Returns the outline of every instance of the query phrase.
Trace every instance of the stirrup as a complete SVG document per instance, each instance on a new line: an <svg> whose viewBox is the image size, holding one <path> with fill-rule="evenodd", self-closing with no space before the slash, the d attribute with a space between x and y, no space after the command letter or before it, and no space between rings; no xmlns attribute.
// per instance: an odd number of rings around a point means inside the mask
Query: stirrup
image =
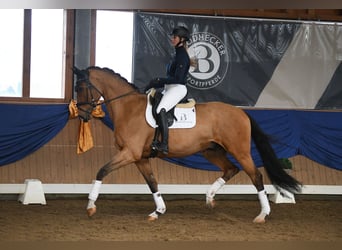
<svg viewBox="0 0 342 250"><path fill-rule="evenodd" d="M158 142L154 145L154 149L160 152L161 152L166 155L168 154L168 145L164 143L160 142Z"/></svg>
<svg viewBox="0 0 342 250"><path fill-rule="evenodd" d="M153 140L151 144L152 151L153 150L157 150L158 151L157 147L159 146L157 146L159 142L158 140Z"/></svg>

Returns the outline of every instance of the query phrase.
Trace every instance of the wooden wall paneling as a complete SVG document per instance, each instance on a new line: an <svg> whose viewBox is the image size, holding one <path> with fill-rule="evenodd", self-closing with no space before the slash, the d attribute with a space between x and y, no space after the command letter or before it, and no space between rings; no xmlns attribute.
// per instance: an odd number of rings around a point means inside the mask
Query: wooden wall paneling
<svg viewBox="0 0 342 250"><path fill-rule="evenodd" d="M330 172L329 170L330 176L334 177L330 179L334 179L333 180L331 183L329 178L328 180L330 182L327 184L334 185L342 185L342 171L337 170L332 168Z"/></svg>
<svg viewBox="0 0 342 250"><path fill-rule="evenodd" d="M312 169L311 171L308 165L308 163L303 156L299 156L300 161L300 165L302 169L303 178L303 182L305 179L305 182L303 183L311 185L312 182L313 184Z"/></svg>
<svg viewBox="0 0 342 250"><path fill-rule="evenodd" d="M0 183L23 183L26 178L38 178L44 183L82 183L89 184L95 177L97 172L104 164L110 160L115 151L113 139L113 133L110 129L103 125L101 121L94 120L92 130L95 144L94 148L83 154L79 155L76 154L76 147L79 121L77 119L70 120L62 131L48 143L32 154L19 161L0 168ZM204 171L181 166L159 159L150 159L150 163L159 184L210 184L223 174L219 171ZM303 156L299 155L290 159L293 164L293 169L291 174L305 185L342 185L342 171L329 168L310 160ZM107 176L104 183L133 184L146 184L140 173L134 164L130 165L112 173ZM245 172L241 171L228 182L228 184L252 184ZM258 169L263 173L265 185L270 183L263 167Z"/></svg>
<svg viewBox="0 0 342 250"><path fill-rule="evenodd" d="M5 183L18 183L17 180L17 176L19 176L23 175L22 165L15 163L13 163L8 166L6 166L4 167L8 169L9 179L9 181L5 181ZM21 181L18 182L21 183Z"/></svg>
<svg viewBox="0 0 342 250"><path fill-rule="evenodd" d="M10 169L10 165L0 166L0 182L3 183L14 183L14 179L16 175L16 174L11 173L12 169ZM15 163L10 164L13 166L14 172L15 170Z"/></svg>
<svg viewBox="0 0 342 250"><path fill-rule="evenodd" d="M310 177L310 184L315 183L316 178L317 179L319 172L317 170L317 164L316 166L312 163L314 162L307 161L303 156L302 161L304 165L305 163L307 173Z"/></svg>
<svg viewBox="0 0 342 250"><path fill-rule="evenodd" d="M337 185L338 183L338 176L340 180L340 183L342 183L342 174L338 174L338 172L342 172L335 169L331 169L330 171L325 171L326 166L321 166L321 168L322 170L325 175L326 179L325 178L326 182L327 183L331 183L331 185Z"/></svg>
<svg viewBox="0 0 342 250"><path fill-rule="evenodd" d="M317 175L316 178L315 182L319 181L325 183L327 183L327 179L326 172L321 166L321 165L315 162L312 163L314 164L316 171ZM317 179L318 176L319 179Z"/></svg>
<svg viewBox="0 0 342 250"><path fill-rule="evenodd" d="M167 166L164 162L164 160L158 159L154 159L155 161L156 166L158 170L156 172L158 173L157 178L158 182L164 184L170 184L169 178L166 178L166 176L170 176L171 175L171 171L172 165L170 162Z"/></svg>
<svg viewBox="0 0 342 250"><path fill-rule="evenodd" d="M65 134L67 133L63 133L62 136L58 137L57 135L55 138L55 144L51 145L53 146L49 148L50 152L53 151L55 156L54 167L56 168L57 178L55 179L54 180L55 183L59 183L57 182L62 179L65 180L66 176L65 168L66 164L70 159L65 157L64 152L63 146L64 144L63 142L65 141L66 143Z"/></svg>
<svg viewBox="0 0 342 250"><path fill-rule="evenodd" d="M324 173L325 179L325 183L331 183L331 185L333 185L337 184L337 182L336 177L340 176L337 174L333 174L338 171L334 169L332 169L329 171L325 171L326 166L320 166L320 168L323 175ZM341 177L339 178L342 178L342 174Z"/></svg>
<svg viewBox="0 0 342 250"><path fill-rule="evenodd" d="M68 137L68 144L70 147L68 148L69 152L69 163L67 163L67 174L69 177L69 183L82 183L83 179L79 177L81 174L79 165L80 167L81 161L83 164L83 159L77 153L77 144L79 127L79 123L80 123L78 119L72 119L74 120L69 120L67 125Z"/></svg>
<svg viewBox="0 0 342 250"><path fill-rule="evenodd" d="M298 181L303 182L305 175L303 173L303 168L300 168L301 160L301 158L297 156L298 157L293 157L290 159L292 163L292 166L293 168L291 172L292 176L298 180Z"/></svg>
<svg viewBox="0 0 342 250"><path fill-rule="evenodd" d="M49 147L42 146L44 147L42 149L41 147L41 152L36 154L37 153L32 154L36 156L36 161L35 168L37 172L38 173L31 175L33 176L37 176L33 178L37 178L43 182L45 181L41 178L47 178L45 177L49 176L49 172L51 167L51 164L46 164L46 162L47 156L51 154L52 152L49 151Z"/></svg>
<svg viewBox="0 0 342 250"><path fill-rule="evenodd" d="M173 164L171 163L166 164L164 160L159 159L158 158L156 162L158 169L158 177L159 183L166 184L172 184L170 180L170 177L172 172Z"/></svg>
<svg viewBox="0 0 342 250"><path fill-rule="evenodd" d="M31 165L32 159L32 158L34 154L30 154L30 155L26 157L26 159L25 164L22 159L22 163L24 164L19 165L22 170L21 174L20 172L19 175L20 183L23 183L25 178L32 178L31 173L31 169L32 163ZM39 150L42 151L42 149Z"/></svg>
<svg viewBox="0 0 342 250"><path fill-rule="evenodd" d="M160 183L161 179L160 181L160 176L158 164L157 163L159 159L154 158L150 158L152 159L149 159L150 164L155 178L156 178L157 182Z"/></svg>
<svg viewBox="0 0 342 250"><path fill-rule="evenodd" d="M66 181L68 183L75 183L77 179L76 178L77 175L75 173L77 170L76 163L76 159L77 155L76 152L77 132L76 134L77 128L76 119L74 120L69 120L67 125L65 129L62 131L66 133L66 136L67 142L65 146L66 152L66 159L70 159L66 162L66 174L68 177Z"/></svg>
<svg viewBox="0 0 342 250"><path fill-rule="evenodd" d="M9 165L5 165L0 167L0 183L14 183L14 181L13 179L15 178L16 174L12 175L14 174L11 175L11 170ZM15 170L13 171L17 170L15 168L15 163L14 163L10 165L14 166L12 168Z"/></svg>
<svg viewBox="0 0 342 250"><path fill-rule="evenodd" d="M312 164L306 160L303 156L300 157L301 165L304 169L303 175L304 174L305 174L304 179L307 179L308 183L309 184L314 183L314 169L310 168L312 167Z"/></svg>
<svg viewBox="0 0 342 250"><path fill-rule="evenodd" d="M320 165L312 161L311 162L307 161L309 167L311 164L312 168L310 166L309 168L312 169L313 183L322 182L324 183L325 181L325 176L321 173L320 169L321 171ZM307 170L311 171L309 169Z"/></svg>
<svg viewBox="0 0 342 250"><path fill-rule="evenodd" d="M18 181L20 183L22 183L23 176L27 176L26 170L27 172L26 163L25 166L21 163L14 163L10 164L9 169L10 178L13 180L10 180L14 183L16 183ZM28 159L28 157L25 158Z"/></svg>
<svg viewBox="0 0 342 250"><path fill-rule="evenodd" d="M327 181L328 184L333 185L341 185L342 183L342 175L341 171L335 169L331 169L331 171L326 171Z"/></svg>
<svg viewBox="0 0 342 250"><path fill-rule="evenodd" d="M104 165L103 161L104 159L103 155L105 150L103 147L105 137L103 136L102 129L99 125L98 127L100 121L95 119L94 119L90 121L91 123L91 127L94 144L94 146L88 153L92 156L93 160L93 161L89 163L88 169L88 174L85 178L86 183L93 182L91 181L96 179L96 175L99 169Z"/></svg>
<svg viewBox="0 0 342 250"><path fill-rule="evenodd" d="M9 167L7 166L1 166L0 169L0 182L1 184L4 180L8 180L10 179L9 176Z"/></svg>
<svg viewBox="0 0 342 250"><path fill-rule="evenodd" d="M27 165L25 166L27 169L27 174L28 178L32 178L32 176L34 176L36 174L34 170L35 166L37 166L36 160L37 156L36 154L31 154L27 162ZM43 151L42 148L41 151Z"/></svg>
<svg viewBox="0 0 342 250"><path fill-rule="evenodd" d="M183 183L188 184L192 184L190 180L191 173L192 169L188 167L182 167L183 173ZM209 180L214 178L210 177L212 178L209 177L210 173L209 171L206 171L207 175L208 173L208 178Z"/></svg>
<svg viewBox="0 0 342 250"><path fill-rule="evenodd" d="M106 133L107 131L105 126L101 121L97 119L93 119L91 122L94 142L94 148L90 149L89 154L89 155L93 156L93 161L89 162L89 176L86 178L93 181L96 177L97 172L99 171L101 167L105 165L112 157L111 156L110 147L107 143L107 138L111 135ZM110 179L110 176L108 176L108 179Z"/></svg>
<svg viewBox="0 0 342 250"><path fill-rule="evenodd" d="M300 171L299 166L299 158L297 157L293 157L289 160L291 160L293 169L292 172L293 176L299 181L302 182L303 180L302 171Z"/></svg>
<svg viewBox="0 0 342 250"><path fill-rule="evenodd" d="M325 166L321 166L321 167L324 172L326 176L326 183L332 185L341 185L342 183L342 171L340 171L336 169L329 169L329 171L325 171L326 167Z"/></svg>

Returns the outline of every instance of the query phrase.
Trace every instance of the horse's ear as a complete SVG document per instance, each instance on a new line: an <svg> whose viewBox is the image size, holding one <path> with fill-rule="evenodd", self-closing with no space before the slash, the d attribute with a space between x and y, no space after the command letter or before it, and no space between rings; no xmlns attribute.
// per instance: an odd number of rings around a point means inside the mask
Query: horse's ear
<svg viewBox="0 0 342 250"><path fill-rule="evenodd" d="M82 70L78 69L75 65L72 69L74 73L74 74L79 75L83 74L82 73Z"/></svg>

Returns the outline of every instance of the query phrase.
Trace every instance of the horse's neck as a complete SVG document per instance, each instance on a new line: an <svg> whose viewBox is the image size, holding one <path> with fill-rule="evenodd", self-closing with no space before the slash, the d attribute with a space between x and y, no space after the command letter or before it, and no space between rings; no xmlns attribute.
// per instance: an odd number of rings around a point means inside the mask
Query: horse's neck
<svg viewBox="0 0 342 250"><path fill-rule="evenodd" d="M108 100L114 99L119 97L134 90L129 84L129 83L119 79L120 78L115 78L110 81L107 82L107 81L103 83L102 90L103 90L104 98L106 98Z"/></svg>
<svg viewBox="0 0 342 250"><path fill-rule="evenodd" d="M132 94L107 103L107 109L110 114L112 120L116 125L122 123L127 123L128 120L136 116L143 115L146 113L144 111L146 107L146 100L145 95L135 93Z"/></svg>
<svg viewBox="0 0 342 250"><path fill-rule="evenodd" d="M110 114L112 121L116 123L120 123L121 121L126 119L125 117L130 115L130 113L137 109L141 108L141 102L145 99L140 97L145 96L136 92L132 86L126 81L118 76L114 76L114 78L111 74L109 78L106 74L106 77L102 76L97 78L103 79L99 83L98 87L102 90L103 97L107 107L107 109Z"/></svg>

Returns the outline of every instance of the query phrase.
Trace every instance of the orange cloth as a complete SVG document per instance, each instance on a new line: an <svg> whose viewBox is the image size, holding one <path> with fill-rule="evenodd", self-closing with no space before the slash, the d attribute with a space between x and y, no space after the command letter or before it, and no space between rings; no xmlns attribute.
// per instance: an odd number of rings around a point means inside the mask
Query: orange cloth
<svg viewBox="0 0 342 250"><path fill-rule="evenodd" d="M92 148L94 144L93 143L93 139L91 131L91 127L89 121L87 122L82 121L84 120L80 120L79 133L78 141L77 146L77 154L80 154L85 152Z"/></svg>
<svg viewBox="0 0 342 250"><path fill-rule="evenodd" d="M78 110L76 105L76 101L75 100L71 100L69 104L69 119L72 119L78 117Z"/></svg>
<svg viewBox="0 0 342 250"><path fill-rule="evenodd" d="M91 126L90 121L86 122L80 119L79 134L77 146L77 154L79 154L83 153L87 151L93 147L93 139L91 131ZM75 100L71 100L69 104L69 119L73 119L77 117L78 117L78 111L77 107L76 102ZM105 116L105 112L103 111L99 101L97 106L96 107L92 112L92 116L96 117L97 118L101 118Z"/></svg>
<svg viewBox="0 0 342 250"><path fill-rule="evenodd" d="M91 113L93 117L99 118L103 118L105 116L105 112L102 109L101 103L99 100L98 103L94 110L91 112L93 113Z"/></svg>

